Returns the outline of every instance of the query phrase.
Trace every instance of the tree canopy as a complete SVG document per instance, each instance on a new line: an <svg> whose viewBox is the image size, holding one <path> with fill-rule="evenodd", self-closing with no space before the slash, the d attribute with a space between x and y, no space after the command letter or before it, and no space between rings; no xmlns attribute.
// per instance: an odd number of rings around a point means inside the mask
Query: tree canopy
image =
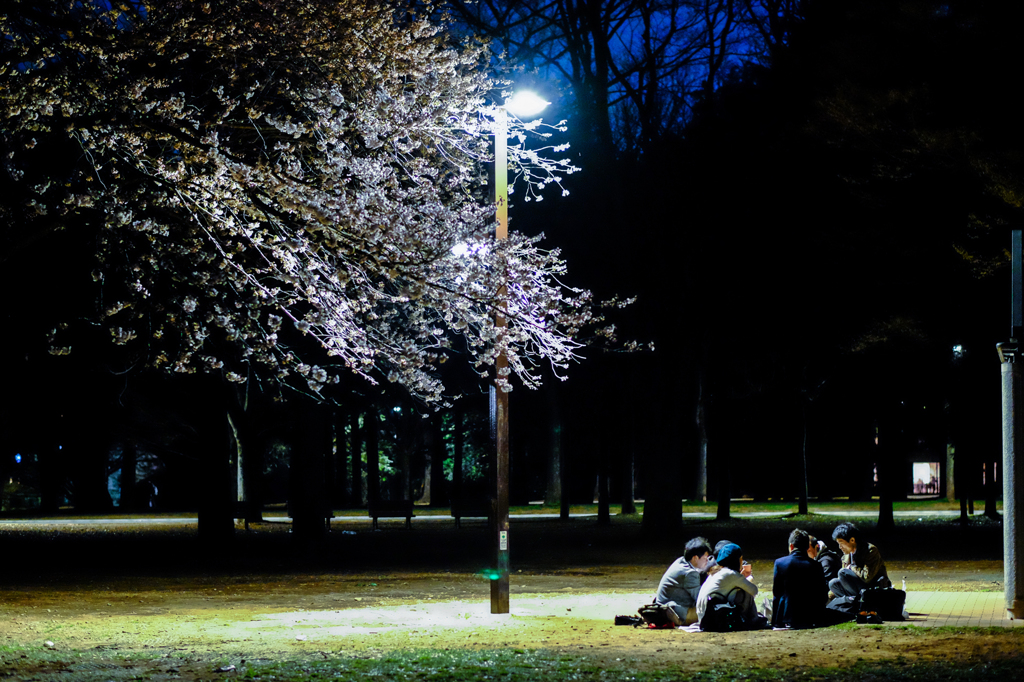
<svg viewBox="0 0 1024 682"><path fill-rule="evenodd" d="M488 78L486 50L475 40L458 41L403 3L368 0L242 0L230 4L166 0L124 3L14 0L0 15L0 94L4 264L12 278L46 265L41 250L63 250L66 257L47 277L62 284L50 292L79 304L52 307L30 295L19 310L46 322L53 354L64 354L97 329L138 365L183 373L218 371L237 382L252 374L318 392L347 371L400 383L420 397L437 400L443 391L435 368L450 356L454 336L463 336L473 362L482 369L505 351L511 371L528 385L537 382L539 360L563 367L580 347L574 334L590 317L587 292L563 287L560 255L521 235L497 242L492 236L493 207L479 199L480 165L487 162L502 86ZM538 127L511 120L510 164L535 194L575 169L523 144ZM508 328L495 325L494 314L507 306Z"/></svg>

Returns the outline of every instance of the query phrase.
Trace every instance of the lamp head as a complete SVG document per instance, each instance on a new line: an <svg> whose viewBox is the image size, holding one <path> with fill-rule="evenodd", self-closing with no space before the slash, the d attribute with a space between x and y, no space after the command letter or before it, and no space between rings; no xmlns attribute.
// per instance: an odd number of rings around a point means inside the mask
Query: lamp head
<svg viewBox="0 0 1024 682"><path fill-rule="evenodd" d="M518 91L505 103L505 109L514 115L520 118L528 118L538 115L549 103L534 93L529 91Z"/></svg>

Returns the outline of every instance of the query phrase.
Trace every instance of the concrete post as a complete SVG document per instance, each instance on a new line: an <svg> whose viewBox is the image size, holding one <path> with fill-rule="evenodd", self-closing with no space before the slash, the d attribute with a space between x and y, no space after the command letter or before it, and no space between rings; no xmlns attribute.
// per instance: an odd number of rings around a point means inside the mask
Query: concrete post
<svg viewBox="0 0 1024 682"><path fill-rule="evenodd" d="M1022 434L1024 422L1019 412L1024 405L1021 394L1022 373L1016 361L1020 356L1018 342L1024 329L1024 241L1021 230L1013 230L1011 254L1012 270L1011 301L1011 338L1008 343L996 344L1001 364L1003 469L1002 473L1003 491L1004 587L1005 601L1008 619L1024 619L1024 573L1019 565L1024 552L1024 538L1018 518L1019 511L1024 508L1024 487L1017 485L1018 461L1018 444L1024 445Z"/></svg>
<svg viewBox="0 0 1024 682"><path fill-rule="evenodd" d="M1010 619L1024 618L1024 572L1019 569L1019 562L1024 553L1024 536L1017 518L1019 510L1024 508L1024 487L1016 484L1017 471L1017 443L1024 445L1021 432L1022 420L1018 419L1016 412L1021 402L1022 373L1018 364L1007 357L1008 362L1001 364L1003 417L1002 423L1003 449L1002 482L1003 486L1004 586L1007 614Z"/></svg>

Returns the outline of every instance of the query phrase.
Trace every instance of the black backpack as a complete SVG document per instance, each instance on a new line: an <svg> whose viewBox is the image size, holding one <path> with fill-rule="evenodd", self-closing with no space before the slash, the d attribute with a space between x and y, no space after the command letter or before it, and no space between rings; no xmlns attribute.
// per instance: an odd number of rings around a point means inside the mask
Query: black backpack
<svg viewBox="0 0 1024 682"><path fill-rule="evenodd" d="M639 607L638 612L642 623L634 623L634 627L638 627L642 624L651 629L670 628L676 628L678 618L673 619L674 613L669 613L671 607L657 603L653 603Z"/></svg>
<svg viewBox="0 0 1024 682"><path fill-rule="evenodd" d="M729 602L729 598L735 592L742 588L736 587L724 596L719 593L713 593L709 596L706 610L700 621L700 630L710 632L728 632L746 629L747 624L742 614L741 607Z"/></svg>

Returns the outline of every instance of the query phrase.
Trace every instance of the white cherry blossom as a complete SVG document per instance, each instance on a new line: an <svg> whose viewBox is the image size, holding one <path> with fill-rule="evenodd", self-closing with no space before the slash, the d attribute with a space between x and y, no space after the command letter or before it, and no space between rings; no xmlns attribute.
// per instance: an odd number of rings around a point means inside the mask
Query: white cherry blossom
<svg viewBox="0 0 1024 682"><path fill-rule="evenodd" d="M3 61L0 140L4 193L1 215L11 248L31 248L32 236L74 231L94 247L83 255L82 285L95 293L96 311L80 319L102 320L113 343L125 346L140 364L176 372L217 371L236 383L254 374L318 393L343 371L397 382L426 400L442 397L436 367L450 357L453 335L465 336L473 365L482 370L505 353L511 375L498 377L504 388L512 376L530 387L540 382L542 361L562 371L581 347L576 333L591 320L589 293L563 286L564 265L558 254L521 235L494 241L492 204L480 198L479 167L486 162L502 85L487 78L488 53L478 42L460 42L416 14L412 5L365 0L255 0L210 4L164 0L113 7L101 2L11 0L0 17ZM550 158L565 146L529 147L548 126L510 121L510 175L530 201L577 169L567 160ZM49 339L55 355L70 352L74 324ZM495 325L503 285L507 285L507 329Z"/></svg>

